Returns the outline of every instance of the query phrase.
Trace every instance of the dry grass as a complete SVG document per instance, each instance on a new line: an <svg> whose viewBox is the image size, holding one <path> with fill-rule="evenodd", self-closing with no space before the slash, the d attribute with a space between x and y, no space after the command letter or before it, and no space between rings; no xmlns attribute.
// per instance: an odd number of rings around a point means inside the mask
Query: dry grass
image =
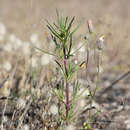
<svg viewBox="0 0 130 130"><path fill-rule="evenodd" d="M52 89L50 82L57 84L60 79L57 79L57 75L54 69L55 64L52 57L41 53L33 49L30 43L32 43L47 50L53 49L53 47L45 25L45 19L52 21L55 19L55 8L60 9L63 14L77 17L77 25L82 21L84 23L76 34L75 39L76 44L80 44L83 40L82 36L86 35L87 29L86 21L90 18L92 19L97 32L100 32L106 35L106 40L105 49L103 57L103 69L101 86L106 87L110 85L113 81L117 79L119 75L128 71L130 67L130 63L129 59L130 53L130 47L129 43L130 39L129 35L130 33L130 7L129 9L130 1L128 0L123 1L121 0L108 0L110 1L102 0L94 0L96 1L88 0L68 0L64 1L60 0L37 0L13 0L13 4L11 0L0 0L0 6L1 10L0 15L0 23L4 24L6 28L6 33L1 35L0 33L0 38L4 38L0 42L0 84L7 78L9 74L9 78L0 89L0 124L2 130L8 129L13 130L17 128L23 130L28 130L28 126L31 130L36 129L41 130L45 129L46 130L57 129L56 118L50 111L51 106L58 103L55 97L48 91ZM129 79L125 77L125 79L121 80L118 84L106 92L97 94L98 98L95 102L96 106L103 112L99 117L95 118L95 124L92 126L96 128L101 128L105 130L109 129L113 130L120 129L118 130L128 129L130 121L129 114L130 107L129 106L129 88L130 84ZM81 71L78 76L83 87L86 86L86 78L92 86L94 86L95 76L94 63L90 62L88 67L91 69L85 71ZM83 112L78 118L75 126L78 130L86 119L86 112ZM78 53L80 54L77 60L82 60L85 52L84 50ZM87 103L86 100L81 100L81 105L79 102L79 107ZM125 108L123 110L121 103L125 104ZM2 32L1 25L0 27L0 32ZM102 120L109 121L104 123ZM92 51L89 55L93 55ZM118 124L122 123L122 125Z"/></svg>

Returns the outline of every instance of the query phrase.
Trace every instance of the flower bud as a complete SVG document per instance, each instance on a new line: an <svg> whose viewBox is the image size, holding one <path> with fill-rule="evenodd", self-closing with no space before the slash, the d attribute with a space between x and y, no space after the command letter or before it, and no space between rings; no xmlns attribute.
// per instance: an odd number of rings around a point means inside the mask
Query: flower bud
<svg viewBox="0 0 130 130"><path fill-rule="evenodd" d="M90 18L87 22L88 28L90 34L93 33L93 29L92 20Z"/></svg>
<svg viewBox="0 0 130 130"><path fill-rule="evenodd" d="M98 40L96 44L97 44L97 47L100 51L101 50L104 48L104 40L105 36L103 34Z"/></svg>

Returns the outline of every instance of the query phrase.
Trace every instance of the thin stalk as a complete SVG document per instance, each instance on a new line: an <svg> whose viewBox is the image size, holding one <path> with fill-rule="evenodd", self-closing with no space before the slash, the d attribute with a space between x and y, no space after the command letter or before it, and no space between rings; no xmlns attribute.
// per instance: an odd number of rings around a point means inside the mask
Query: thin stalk
<svg viewBox="0 0 130 130"><path fill-rule="evenodd" d="M69 107L70 109L69 96L69 86L67 80L66 81L66 118L68 117Z"/></svg>
<svg viewBox="0 0 130 130"><path fill-rule="evenodd" d="M98 89L98 86L100 78L100 70L101 62L102 56L101 58L102 54L102 49L101 51L100 49L98 54L99 54L98 58L99 56L98 60L97 71L97 75L96 88L94 90L93 94L91 96L90 105L90 109L91 107L92 108L93 101L95 96ZM91 108L90 110L89 113L89 120L91 116Z"/></svg>
<svg viewBox="0 0 130 130"><path fill-rule="evenodd" d="M99 57L98 64L97 68L98 66L97 70L98 68L97 77L96 87L93 94L93 99L95 97L96 91L97 91L100 78L100 71L101 67L100 69L101 65L102 54L102 50L99 50Z"/></svg>
<svg viewBox="0 0 130 130"><path fill-rule="evenodd" d="M64 66L65 72L66 76L65 74L66 86L65 94L66 96L66 120L68 117L68 113L70 108L69 95L69 86L67 76L68 78L67 65L66 52L65 47L63 47L64 61ZM68 122L67 123L68 125Z"/></svg>

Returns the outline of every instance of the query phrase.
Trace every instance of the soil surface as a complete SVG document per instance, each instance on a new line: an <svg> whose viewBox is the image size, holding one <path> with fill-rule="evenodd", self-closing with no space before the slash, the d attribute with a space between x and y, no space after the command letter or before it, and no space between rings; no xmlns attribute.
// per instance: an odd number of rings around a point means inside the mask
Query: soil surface
<svg viewBox="0 0 130 130"><path fill-rule="evenodd" d="M50 106L46 103L50 100L47 96L47 101L45 101L46 97L45 95L47 94L49 90L43 90L46 86L50 86L48 80L54 72L48 72L47 68L51 69L51 65L46 67L42 70L45 72L40 74L45 78L43 79L38 75L38 79L33 82L34 89L39 82L40 86L44 86L40 91L44 91L42 96L33 101L28 97L26 95L19 95L18 91L25 91L18 87L26 84L27 88L30 88L30 82L31 78L29 74L28 66L23 66L27 64L28 60L32 56L23 55L24 52L20 53L20 49L16 51L12 50L10 53L4 46L4 45L8 44L8 38L11 34L15 35L24 42L29 41L32 34L39 34L39 41L44 41L46 34L47 29L45 20L48 19L52 24L54 20L56 15L55 11L56 7L63 15L76 16L76 25L82 22L83 24L79 30L76 34L77 37L82 34L87 34L87 20L92 19L94 26L96 31L106 35L106 42L104 54L103 59L103 73L101 73L101 80L100 84L101 88L97 94L95 100L94 100L101 112L94 120L92 127L96 130L130 130L130 62L130 43L129 45L130 37L130 0L0 0L0 22L6 26L7 32L4 40L0 42L0 53L1 59L0 64L2 64L8 60L12 64L13 70L5 72L0 65L0 87L5 80L8 90L11 85L11 90L13 97L9 97L7 104L6 100L7 95L2 93L6 90L1 87L0 98L0 123L4 125L4 130L14 130L18 127L19 121L19 117L23 122L20 123L26 124L20 129L28 130L28 123L31 130L42 130L46 127L48 130L52 130L57 129L56 126L55 121L53 121L51 115L46 116L45 120L41 115L43 114L44 110L48 110ZM82 79L82 85L88 78L92 81L95 81L95 73L91 67L88 73L83 73L79 74L79 78ZM79 125L77 122L77 129L81 126L84 121L87 121L86 117L86 112L83 112L79 117ZM23 104L26 104L26 107L21 108L18 104L19 98L21 96L23 100L27 97L26 102L22 101ZM11 74L10 80L6 82L6 76ZM2 117L5 106L6 106L5 115L4 121ZM16 63L17 65L17 72L15 69ZM42 46L48 46L43 43ZM42 84L45 80L46 84ZM90 87L94 85L90 83ZM53 98L51 103L54 103ZM53 122L53 125L48 123ZM21 115L24 116L23 120ZM14 87L12 90L12 86ZM15 92L15 96L13 95ZM16 72L14 73L12 71Z"/></svg>

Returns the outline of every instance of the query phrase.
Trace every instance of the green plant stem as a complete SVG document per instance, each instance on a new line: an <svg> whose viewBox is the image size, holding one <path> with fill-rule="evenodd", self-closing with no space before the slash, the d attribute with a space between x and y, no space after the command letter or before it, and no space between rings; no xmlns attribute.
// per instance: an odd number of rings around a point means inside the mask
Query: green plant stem
<svg viewBox="0 0 130 130"><path fill-rule="evenodd" d="M66 91L65 89L66 101L66 120L68 117L68 113L70 108L69 95L69 88L68 81L67 77L68 77L67 67L67 63L66 54L65 47L63 47L64 61L65 77L66 83L66 89L65 87ZM68 122L65 123L68 125Z"/></svg>
<svg viewBox="0 0 130 130"><path fill-rule="evenodd" d="M66 118L68 117L69 107L70 109L69 96L69 86L67 80L66 82Z"/></svg>

